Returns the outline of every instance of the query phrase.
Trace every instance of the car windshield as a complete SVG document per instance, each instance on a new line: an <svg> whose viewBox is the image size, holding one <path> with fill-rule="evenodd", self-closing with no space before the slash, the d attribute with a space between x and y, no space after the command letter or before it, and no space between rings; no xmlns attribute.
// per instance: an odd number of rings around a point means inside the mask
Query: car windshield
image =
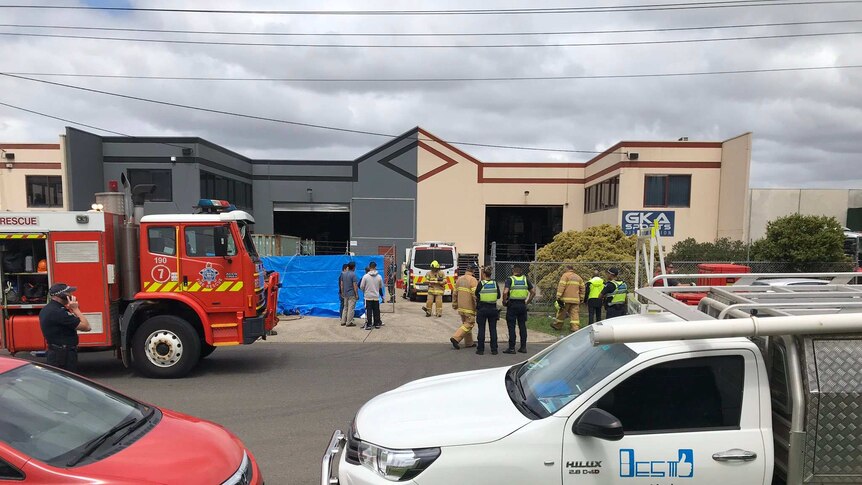
<svg viewBox="0 0 862 485"><path fill-rule="evenodd" d="M62 373L40 365L30 364L0 374L0 440L29 456L54 466L65 467L69 461L84 452L88 445L119 424L132 419L138 420L144 417L149 408L128 398L77 379L70 374Z"/></svg>
<svg viewBox="0 0 862 485"><path fill-rule="evenodd" d="M582 329L525 362L515 376L519 380L526 406L541 418L550 416L597 383L635 358L638 354L623 344L602 345L595 347L591 343L589 329Z"/></svg>
<svg viewBox="0 0 862 485"><path fill-rule="evenodd" d="M452 249L432 248L427 249L421 248L417 248L415 251L414 262L414 267L425 270L430 270L432 261L437 261L442 269L452 268L454 265L454 258Z"/></svg>

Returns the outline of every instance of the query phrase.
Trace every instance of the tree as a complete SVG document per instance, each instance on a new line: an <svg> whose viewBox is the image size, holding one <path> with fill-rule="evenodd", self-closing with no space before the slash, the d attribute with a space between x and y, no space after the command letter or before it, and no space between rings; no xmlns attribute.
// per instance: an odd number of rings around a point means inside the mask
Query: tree
<svg viewBox="0 0 862 485"><path fill-rule="evenodd" d="M721 238L717 239L713 242L698 242L692 238L688 238L674 244L672 249L667 258L672 261L706 261L737 262L745 260L748 255L747 247L743 241L733 240L726 238Z"/></svg>
<svg viewBox="0 0 862 485"><path fill-rule="evenodd" d="M620 264L634 261L637 241L637 236L627 236L620 227L607 224L588 228L582 231L569 231L557 234L551 243L541 248L536 254L536 262L530 265L530 276L548 301L554 300L548 297L555 294L558 281L564 270L564 263L573 263L574 269L585 281L591 278L594 270L600 269L593 262L608 262L600 266L605 270L611 266L617 266L620 270L620 279L632 283L634 275L634 263Z"/></svg>
<svg viewBox="0 0 862 485"><path fill-rule="evenodd" d="M849 260L844 253L844 233L841 225L835 217L794 214L778 218L768 223L766 237L752 244L752 258L761 260L790 263L798 270L805 269L806 263L819 262L845 262Z"/></svg>
<svg viewBox="0 0 862 485"><path fill-rule="evenodd" d="M605 224L588 228L582 231L569 231L560 233L555 236L552 242L541 248L536 255L536 261L568 262L575 261L634 261L637 236L627 236L619 226Z"/></svg>

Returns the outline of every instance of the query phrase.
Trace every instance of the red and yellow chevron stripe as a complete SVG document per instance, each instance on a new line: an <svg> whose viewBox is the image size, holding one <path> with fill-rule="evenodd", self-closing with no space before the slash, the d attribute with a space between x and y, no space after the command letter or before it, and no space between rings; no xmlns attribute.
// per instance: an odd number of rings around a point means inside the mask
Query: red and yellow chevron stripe
<svg viewBox="0 0 862 485"><path fill-rule="evenodd" d="M191 283L188 287L183 288L182 285L176 282L168 282L162 283L145 281L143 285L142 291L150 293L163 292L236 292L243 290L244 284L242 281L228 281L222 282L218 287L204 287L196 282Z"/></svg>
<svg viewBox="0 0 862 485"><path fill-rule="evenodd" d="M0 239L46 239L47 236L44 234L22 233L17 233L15 234L0 234Z"/></svg>

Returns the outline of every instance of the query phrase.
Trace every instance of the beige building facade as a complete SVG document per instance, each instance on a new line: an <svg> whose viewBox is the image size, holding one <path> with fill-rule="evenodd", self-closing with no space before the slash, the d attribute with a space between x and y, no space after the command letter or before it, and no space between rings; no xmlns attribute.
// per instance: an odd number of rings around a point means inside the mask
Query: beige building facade
<svg viewBox="0 0 862 485"><path fill-rule="evenodd" d="M629 230L659 217L666 234L664 239L668 245L689 237L704 241L722 237L744 239L747 234L746 221L751 144L751 133L744 134L721 142L657 141L623 141L584 163L486 163L420 129L422 137L419 142L417 207L417 240L456 241L461 252L487 254L488 244L487 209L491 207L511 208L532 207L560 208L562 212L562 230L579 230L601 224L621 225Z"/></svg>
<svg viewBox="0 0 862 485"><path fill-rule="evenodd" d="M747 215L746 222L751 229L747 232L751 241L765 237L768 222L784 216L793 214L830 216L835 218L844 226L856 231L862 231L862 189L797 189L775 188L755 188L750 190L749 199L750 210Z"/></svg>
<svg viewBox="0 0 862 485"><path fill-rule="evenodd" d="M68 207L65 186L67 182L64 176L64 159L63 136L58 144L42 143L0 143L0 211L12 211L17 212L55 210L61 210Z"/></svg>

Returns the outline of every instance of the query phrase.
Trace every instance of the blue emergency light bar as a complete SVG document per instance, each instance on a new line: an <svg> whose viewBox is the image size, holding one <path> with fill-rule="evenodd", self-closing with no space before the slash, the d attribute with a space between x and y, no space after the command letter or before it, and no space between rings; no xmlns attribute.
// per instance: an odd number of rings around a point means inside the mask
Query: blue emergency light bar
<svg viewBox="0 0 862 485"><path fill-rule="evenodd" d="M200 199L197 206L203 213L215 213L226 212L236 210L236 207L225 200L209 199Z"/></svg>

